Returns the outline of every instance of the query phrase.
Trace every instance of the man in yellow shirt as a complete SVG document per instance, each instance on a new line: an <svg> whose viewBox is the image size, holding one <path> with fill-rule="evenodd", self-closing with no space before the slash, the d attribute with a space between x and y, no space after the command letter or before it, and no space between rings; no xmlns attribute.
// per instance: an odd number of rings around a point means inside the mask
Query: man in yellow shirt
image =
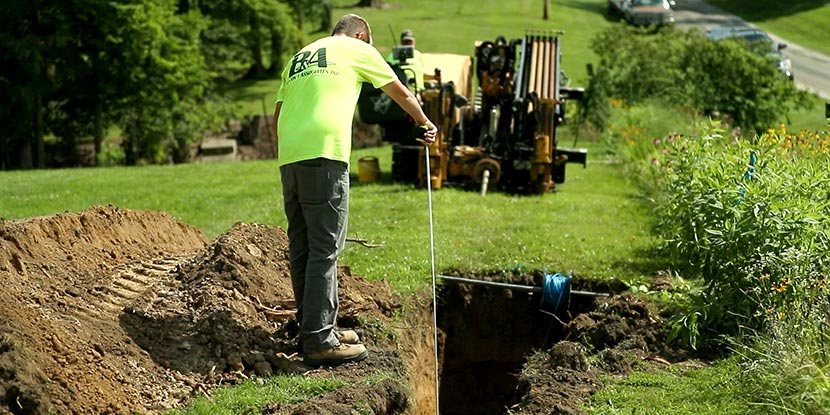
<svg viewBox="0 0 830 415"><path fill-rule="evenodd" d="M275 115L278 149L278 161L283 189L284 208L288 220L289 260L304 362L312 366L333 365L366 359L368 352L354 331L339 332L334 329L338 310L337 275L336 260L344 248L348 218L349 164L351 148L352 121L362 82L368 82L388 95L425 129L424 140L430 145L435 139L437 128L424 113L413 93L399 81L394 72L371 44L371 30L367 21L359 16L350 13L339 20L331 36L320 39L306 46L296 53L282 72L282 83L277 95Z"/></svg>
<svg viewBox="0 0 830 415"><path fill-rule="evenodd" d="M417 91L424 91L424 68L421 52L415 49L416 41L412 30L406 29L401 34L400 41L402 46L412 46L413 50L413 56L402 60L395 56L394 51L387 55L386 61L393 65L399 66L403 71L408 82L406 83L414 83L407 86L413 87Z"/></svg>

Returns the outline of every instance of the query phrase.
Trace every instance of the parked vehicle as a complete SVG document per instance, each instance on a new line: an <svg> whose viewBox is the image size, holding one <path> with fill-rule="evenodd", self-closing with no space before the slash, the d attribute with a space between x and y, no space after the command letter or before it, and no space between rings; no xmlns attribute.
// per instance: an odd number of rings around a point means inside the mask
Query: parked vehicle
<svg viewBox="0 0 830 415"><path fill-rule="evenodd" d="M620 16L631 25L647 26L651 25L658 26L667 25L676 23L672 8L675 4L675 0L608 0L608 7L610 15L616 15Z"/></svg>
<svg viewBox="0 0 830 415"><path fill-rule="evenodd" d="M772 40L767 33L760 29L743 25L723 25L709 28L705 32L707 37L716 41L724 39L736 39L743 40L753 50L769 58L782 74L793 80L794 78L791 60L781 51L787 47L787 43L777 43Z"/></svg>

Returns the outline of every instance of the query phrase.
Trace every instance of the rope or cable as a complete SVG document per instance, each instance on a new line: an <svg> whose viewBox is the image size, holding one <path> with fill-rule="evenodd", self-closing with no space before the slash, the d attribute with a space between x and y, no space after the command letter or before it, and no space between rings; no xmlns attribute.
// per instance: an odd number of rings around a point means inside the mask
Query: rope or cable
<svg viewBox="0 0 830 415"><path fill-rule="evenodd" d="M429 147L425 147L426 175L428 202L429 228L430 250L431 275L432 281L433 311L434 356L435 382L435 410L437 415L439 414L439 377L438 354L437 308L436 283L434 244L433 217L431 179Z"/></svg>

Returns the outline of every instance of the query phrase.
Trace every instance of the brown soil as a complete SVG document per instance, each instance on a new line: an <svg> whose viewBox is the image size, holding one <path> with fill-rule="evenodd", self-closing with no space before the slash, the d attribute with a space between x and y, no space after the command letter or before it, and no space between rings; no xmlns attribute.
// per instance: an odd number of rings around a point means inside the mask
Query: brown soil
<svg viewBox="0 0 830 415"><path fill-rule="evenodd" d="M269 404L257 409L264 414L429 414L435 412L432 306L429 300L408 301L403 317L391 318L404 308L385 282L368 282L351 274L347 267L340 267L340 327L357 329L371 353L366 361L334 368L311 369L297 355L296 328L287 259L287 237L281 228L240 222L214 240L164 213L97 206L82 212L10 221L0 219L0 389L0 414L154 414L186 405L194 396L210 395L216 387L284 372L357 381L372 373L392 374L371 386L362 381L296 405ZM579 403L599 387L599 373L620 374L648 360L663 362L682 357L662 345L662 319L633 295L574 305L551 337L549 320L537 312L539 300L497 289L488 297L462 287L442 291L441 338L442 378L491 394L503 394L506 386L515 403L509 411L533 414L576 414ZM455 361L480 365L469 356L479 356L492 364L485 372L454 365ZM508 338L508 342L486 347L476 346L489 338ZM472 404L455 397L461 414ZM444 383L441 397L450 396L452 384ZM520 276L524 283L533 284L537 276ZM548 332L544 337L534 330L544 324ZM599 356L598 363L588 364L588 355Z"/></svg>
<svg viewBox="0 0 830 415"><path fill-rule="evenodd" d="M688 360L692 357L681 349L672 348L665 344L666 330L663 318L647 302L629 293L598 300L594 310L578 314L567 323L562 334L564 338L548 349L532 354L523 367L519 380L519 391L523 397L520 406L522 413L534 414L571 415L584 414L579 408L581 403L602 386L601 377L606 376L623 376L634 370L647 370L654 365L670 365Z"/></svg>
<svg viewBox="0 0 830 415"><path fill-rule="evenodd" d="M159 212L125 210L111 207L93 207L83 212L0 223L0 317L0 413L27 414L117 414L152 413L181 406L196 394L255 376L263 377L278 372L309 372L296 355L295 327L291 327L293 303L286 257L287 238L281 228L240 223L211 242L201 232ZM341 327L355 327L389 321L398 304L386 283L370 283L350 275L348 268L340 268ZM339 369L354 377L378 369L401 370L403 357L386 336L360 329L374 353L366 363ZM400 385L382 389L395 402L404 396Z"/></svg>

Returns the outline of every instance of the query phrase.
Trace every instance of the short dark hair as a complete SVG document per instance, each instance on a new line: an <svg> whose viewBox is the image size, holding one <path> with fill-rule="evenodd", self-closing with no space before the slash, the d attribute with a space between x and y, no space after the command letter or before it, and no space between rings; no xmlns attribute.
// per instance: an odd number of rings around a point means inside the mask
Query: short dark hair
<svg viewBox="0 0 830 415"><path fill-rule="evenodd" d="M347 14L340 18L332 31L332 35L341 34L352 36L360 32L364 32L371 40L371 30L367 21L362 17L355 14Z"/></svg>

